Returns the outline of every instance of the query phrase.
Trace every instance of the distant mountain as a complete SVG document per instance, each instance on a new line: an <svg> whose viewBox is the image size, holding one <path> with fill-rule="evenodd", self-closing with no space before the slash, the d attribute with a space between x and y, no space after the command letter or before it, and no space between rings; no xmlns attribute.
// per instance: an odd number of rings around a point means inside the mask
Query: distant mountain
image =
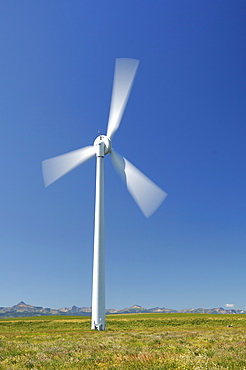
<svg viewBox="0 0 246 370"><path fill-rule="evenodd" d="M25 303L26 302L21 301L20 303L11 307L0 307L0 318L15 317L20 317L41 316L64 315L81 315L85 316L87 315L91 315L91 308L88 308L84 307L80 308L75 306L73 306L70 308L64 308L56 309L46 308L35 306L30 305Z"/></svg>
<svg viewBox="0 0 246 370"><path fill-rule="evenodd" d="M81 307L73 306L69 308L52 309L29 305L22 301L19 303L11 307L0 307L0 318L24 317L39 316L67 315L87 316L91 316L91 307ZM178 313L176 312L185 313L198 313L221 314L246 314L246 311L235 309L227 310L221 307L217 308L209 309L200 308L194 309L184 309L180 311L165 308L161 308L157 307L148 309L137 305L133 305L132 307L119 310L115 309L107 309L105 314L125 314L148 313Z"/></svg>
<svg viewBox="0 0 246 370"><path fill-rule="evenodd" d="M118 311L113 313L117 313L119 314L142 313L174 313L178 311L174 310L165 308L160 308L158 307L149 309L136 305L132 306L132 307L119 310L116 310Z"/></svg>
<svg viewBox="0 0 246 370"><path fill-rule="evenodd" d="M217 308L207 309L202 308L192 309L184 309L178 312L183 313L199 313L216 314L246 314L246 311L241 310L237 309L232 309L228 310L221 307Z"/></svg>

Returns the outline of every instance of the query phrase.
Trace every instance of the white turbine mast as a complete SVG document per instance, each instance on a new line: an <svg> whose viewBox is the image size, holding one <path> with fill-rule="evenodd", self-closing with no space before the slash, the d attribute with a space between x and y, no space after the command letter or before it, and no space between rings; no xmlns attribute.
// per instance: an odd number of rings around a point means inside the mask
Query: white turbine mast
<svg viewBox="0 0 246 370"><path fill-rule="evenodd" d="M92 296L92 310L91 329L105 330L106 326L105 321L105 273L104 250L104 155L110 154L114 165L117 171L123 180L128 190L143 213L146 217L150 217L165 199L167 194L147 177L125 158L113 150L112 145L112 138L119 126L132 86L139 62L138 60L125 58L116 59L111 104L108 123L107 134L98 136L94 142L94 145L85 147L50 159L42 161L42 167L44 182L46 187L61 177L74 168L95 156L96 156L96 183L95 206L94 243L93 277Z"/></svg>

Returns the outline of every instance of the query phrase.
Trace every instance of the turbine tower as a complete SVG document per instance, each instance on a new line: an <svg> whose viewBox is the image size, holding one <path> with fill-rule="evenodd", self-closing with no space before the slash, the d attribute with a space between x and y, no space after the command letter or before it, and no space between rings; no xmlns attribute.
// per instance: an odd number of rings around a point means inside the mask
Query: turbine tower
<svg viewBox="0 0 246 370"><path fill-rule="evenodd" d="M99 135L92 145L55 157L42 161L42 167L44 182L46 187L61 177L74 168L95 156L96 156L96 183L95 206L94 241L93 275L92 294L92 310L91 329L105 330L106 326L105 321L105 273L104 250L104 158L108 153L111 154L112 161L115 168L124 182L131 195L145 216L150 217L165 199L167 194L125 158L113 150L112 145L112 139L120 124L131 89L138 66L139 61L134 59L121 58L116 60L112 96L109 117L107 131L107 135Z"/></svg>

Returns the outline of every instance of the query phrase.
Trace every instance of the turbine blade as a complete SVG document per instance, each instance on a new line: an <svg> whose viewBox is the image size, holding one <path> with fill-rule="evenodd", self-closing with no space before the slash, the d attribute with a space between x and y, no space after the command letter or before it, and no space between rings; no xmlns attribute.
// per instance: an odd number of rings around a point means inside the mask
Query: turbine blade
<svg viewBox="0 0 246 370"><path fill-rule="evenodd" d="M113 87L112 93L111 104L108 123L107 136L108 135L111 139L118 128L129 96L136 72L139 62L138 60L134 59L121 58L116 60Z"/></svg>
<svg viewBox="0 0 246 370"><path fill-rule="evenodd" d="M42 169L44 182L46 187L64 175L71 170L89 159L95 155L95 151L94 146L89 146L58 156L42 161Z"/></svg>
<svg viewBox="0 0 246 370"><path fill-rule="evenodd" d="M117 171L125 183L128 190L143 213L146 217L150 217L154 213L164 200L168 194L160 188L125 158L117 153L113 150L111 150L112 160L115 167Z"/></svg>

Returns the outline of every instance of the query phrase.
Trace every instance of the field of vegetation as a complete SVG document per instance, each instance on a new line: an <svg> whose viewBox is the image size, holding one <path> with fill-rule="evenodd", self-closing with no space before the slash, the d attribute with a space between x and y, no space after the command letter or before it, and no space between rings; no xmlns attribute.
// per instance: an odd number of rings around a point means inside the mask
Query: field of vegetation
<svg viewBox="0 0 246 370"><path fill-rule="evenodd" d="M90 330L90 317L46 317L18 319L0 319L0 369L8 370L21 369L119 369L125 370L132 369L140 370L145 369L155 370L160 369L197 370L205 369L218 370L227 369L232 370L246 370L246 315L217 315L195 314L131 314L126 315L111 315L107 317L107 330L100 332Z"/></svg>

